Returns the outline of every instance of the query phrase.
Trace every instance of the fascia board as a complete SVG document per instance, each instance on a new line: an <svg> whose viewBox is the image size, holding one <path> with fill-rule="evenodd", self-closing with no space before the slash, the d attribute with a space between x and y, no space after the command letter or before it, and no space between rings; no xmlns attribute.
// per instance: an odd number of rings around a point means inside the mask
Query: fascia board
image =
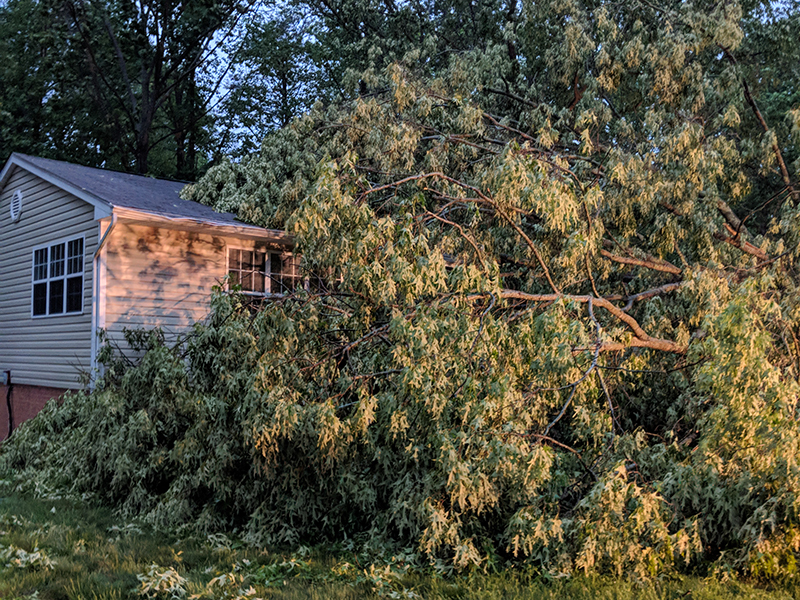
<svg viewBox="0 0 800 600"><path fill-rule="evenodd" d="M264 241L292 246L295 238L284 231L264 228L246 224L234 225L212 221L185 218L173 217L126 208L114 207L113 212L119 220L133 224L152 225L219 235Z"/></svg>

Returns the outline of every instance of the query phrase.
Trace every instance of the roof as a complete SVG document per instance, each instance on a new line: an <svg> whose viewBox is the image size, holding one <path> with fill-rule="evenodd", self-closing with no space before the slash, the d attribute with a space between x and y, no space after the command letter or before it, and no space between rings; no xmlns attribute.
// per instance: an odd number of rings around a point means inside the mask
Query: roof
<svg viewBox="0 0 800 600"><path fill-rule="evenodd" d="M240 231L258 232L269 237L287 237L284 232L266 229L238 221L234 213L218 212L208 206L189 200L180 199L179 193L188 183L160 179L77 165L66 162L13 153L0 175L0 188L4 185L14 164L39 176L101 209L101 214L110 215L113 211L131 216L131 210L146 221L149 214L157 221L170 220L186 220L211 227L234 228Z"/></svg>

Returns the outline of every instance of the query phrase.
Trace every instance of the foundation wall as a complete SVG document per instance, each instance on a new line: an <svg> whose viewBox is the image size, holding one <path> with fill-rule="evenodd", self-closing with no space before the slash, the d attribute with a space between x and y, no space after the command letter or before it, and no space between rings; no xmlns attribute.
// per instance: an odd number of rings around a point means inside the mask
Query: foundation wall
<svg viewBox="0 0 800 600"><path fill-rule="evenodd" d="M14 430L22 423L35 416L51 398L59 398L68 390L60 388L18 384L12 384L10 398L13 426ZM8 396L9 390L8 386L0 385L0 440L7 439L9 431Z"/></svg>

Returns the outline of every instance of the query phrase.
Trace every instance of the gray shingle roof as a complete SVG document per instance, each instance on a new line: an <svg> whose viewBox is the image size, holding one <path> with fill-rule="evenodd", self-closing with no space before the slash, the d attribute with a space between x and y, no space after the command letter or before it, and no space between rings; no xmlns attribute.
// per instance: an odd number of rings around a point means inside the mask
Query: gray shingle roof
<svg viewBox="0 0 800 600"><path fill-rule="evenodd" d="M179 193L186 183L164 180L83 166L16 153L15 156L48 173L52 176L82 190L113 207L124 208L165 217L190 219L224 225L234 225L238 227L248 227L248 225L236 220L235 214L215 212L211 207L195 202L181 199Z"/></svg>

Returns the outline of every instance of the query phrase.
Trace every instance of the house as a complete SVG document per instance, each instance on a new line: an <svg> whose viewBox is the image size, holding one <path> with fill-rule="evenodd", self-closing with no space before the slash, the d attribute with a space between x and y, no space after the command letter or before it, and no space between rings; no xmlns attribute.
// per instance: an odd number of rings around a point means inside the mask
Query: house
<svg viewBox="0 0 800 600"><path fill-rule="evenodd" d="M169 340L208 315L211 288L228 278L250 294L279 293L298 284L298 265L291 253L292 239L281 231L265 229L236 221L236 216L178 197L185 184L81 166L14 153L0 172L0 385L0 440L15 426L36 414L49 399L84 386L87 378L97 370L98 332L104 329L110 341L124 348L123 328L161 327Z"/></svg>

